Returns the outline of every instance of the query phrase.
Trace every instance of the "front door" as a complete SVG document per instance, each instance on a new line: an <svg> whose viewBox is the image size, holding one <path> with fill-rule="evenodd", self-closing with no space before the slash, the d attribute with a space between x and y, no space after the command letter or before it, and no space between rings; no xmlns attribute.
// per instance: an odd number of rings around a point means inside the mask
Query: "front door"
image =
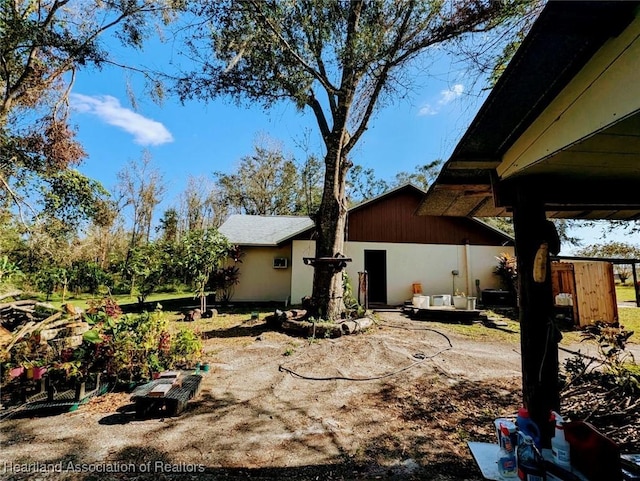
<svg viewBox="0 0 640 481"><path fill-rule="evenodd" d="M364 267L368 274L368 301L371 303L378 303L387 304L387 281L386 254L386 250L364 250Z"/></svg>

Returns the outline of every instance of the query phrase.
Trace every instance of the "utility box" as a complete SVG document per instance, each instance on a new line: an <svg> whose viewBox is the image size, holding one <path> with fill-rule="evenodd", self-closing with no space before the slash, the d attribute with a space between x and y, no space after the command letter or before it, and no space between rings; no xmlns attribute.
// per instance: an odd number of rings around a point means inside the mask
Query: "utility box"
<svg viewBox="0 0 640 481"><path fill-rule="evenodd" d="M618 321L618 312L613 267L610 262L593 260L595 261L555 261L551 263L551 275L554 304L558 312L568 312L576 326L585 327L595 321L603 321L610 324ZM572 301L571 306L564 302L558 302L569 297ZM570 296L558 296L561 294L569 294Z"/></svg>

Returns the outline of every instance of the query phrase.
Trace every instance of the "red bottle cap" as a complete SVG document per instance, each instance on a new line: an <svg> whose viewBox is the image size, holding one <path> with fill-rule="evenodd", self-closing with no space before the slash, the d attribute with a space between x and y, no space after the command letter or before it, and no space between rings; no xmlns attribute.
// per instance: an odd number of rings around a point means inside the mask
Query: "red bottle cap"
<svg viewBox="0 0 640 481"><path fill-rule="evenodd" d="M528 409L525 407L520 407L518 411L518 416L525 418L529 418L530 416Z"/></svg>

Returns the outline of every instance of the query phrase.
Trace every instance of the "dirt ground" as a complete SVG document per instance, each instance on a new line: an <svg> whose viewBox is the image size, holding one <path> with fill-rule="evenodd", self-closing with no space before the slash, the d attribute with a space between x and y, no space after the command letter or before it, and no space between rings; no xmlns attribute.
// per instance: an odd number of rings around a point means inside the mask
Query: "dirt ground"
<svg viewBox="0 0 640 481"><path fill-rule="evenodd" d="M135 420L127 393L110 393L72 412L53 416L4 420L0 425L0 479L16 480L61 479L85 480L156 479L394 479L482 480L466 445L467 441L493 441L493 418L514 415L520 403L520 360L517 333L511 341L483 341L459 335L440 325L435 332L431 323L412 321L398 313L380 313L376 326L364 334L311 341L270 331L262 321L248 321L231 328L206 332L205 353L213 368L205 376L203 389L184 414L175 418Z"/></svg>

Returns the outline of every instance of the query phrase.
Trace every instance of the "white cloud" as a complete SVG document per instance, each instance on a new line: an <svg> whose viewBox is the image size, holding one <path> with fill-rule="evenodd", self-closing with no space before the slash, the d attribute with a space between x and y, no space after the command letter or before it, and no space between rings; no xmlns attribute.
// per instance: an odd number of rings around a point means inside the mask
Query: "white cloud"
<svg viewBox="0 0 640 481"><path fill-rule="evenodd" d="M438 114L441 107L448 104L462 95L464 91L464 85L460 84L456 84L447 90L443 90L440 92L440 96L436 103L436 107L435 107L429 103L425 104L419 109L418 114L419 116L434 115Z"/></svg>
<svg viewBox="0 0 640 481"><path fill-rule="evenodd" d="M450 88L446 90L441 91L441 95L438 104L441 105L445 105L451 102L462 95L464 91L464 86L461 84L455 84Z"/></svg>
<svg viewBox="0 0 640 481"><path fill-rule="evenodd" d="M434 115L435 115L439 112L437 110L433 108L430 104L426 104L422 107L421 107L418 113L419 116Z"/></svg>
<svg viewBox="0 0 640 481"><path fill-rule="evenodd" d="M108 95L102 96L90 96L72 93L71 98L72 107L79 112L91 114L96 116L108 124L118 127L133 135L135 142L141 145L159 145L173 141L173 136L163 124L154 120L145 117L129 109L122 106L117 98Z"/></svg>

